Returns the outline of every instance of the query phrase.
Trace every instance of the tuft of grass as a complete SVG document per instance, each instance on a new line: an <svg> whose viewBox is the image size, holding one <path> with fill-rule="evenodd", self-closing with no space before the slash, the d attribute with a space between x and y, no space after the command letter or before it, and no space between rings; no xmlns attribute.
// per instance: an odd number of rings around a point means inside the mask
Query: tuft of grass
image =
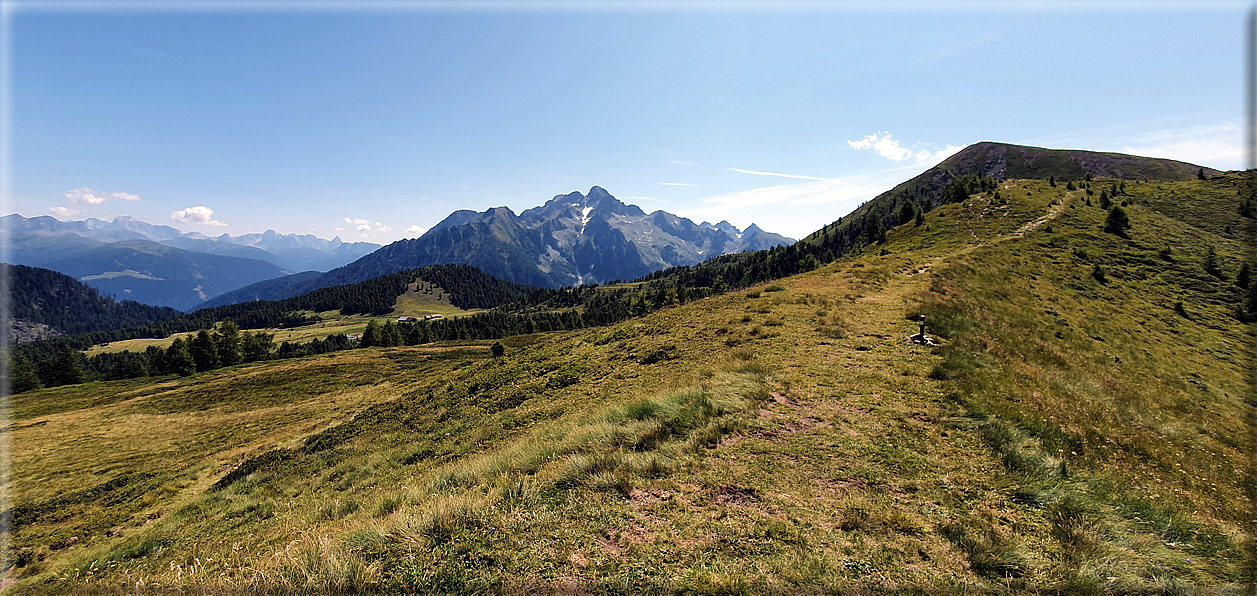
<svg viewBox="0 0 1257 596"><path fill-rule="evenodd" d="M404 497L400 495L383 497L377 502L373 515L376 517L384 517L396 512L404 505L405 501Z"/></svg>
<svg viewBox="0 0 1257 596"><path fill-rule="evenodd" d="M965 554L969 562L970 568L978 574L990 577L1015 578L1024 576L1027 572L1027 562L1011 539L991 527L976 527L957 524L949 524L940 528L940 533Z"/></svg>
<svg viewBox="0 0 1257 596"><path fill-rule="evenodd" d="M360 591L366 586L377 583L379 579L379 571L375 566L367 564L360 556L333 541L329 536L313 536L306 534L299 540L289 545L279 554L280 564L274 576L263 583L256 583L254 587L276 587L287 593L348 593Z"/></svg>
<svg viewBox="0 0 1257 596"><path fill-rule="evenodd" d="M390 533L402 541L424 543L445 543L466 531L480 525L486 513L486 502L483 496L467 494L438 494L426 502L416 503L413 512L408 509L394 516Z"/></svg>
<svg viewBox="0 0 1257 596"><path fill-rule="evenodd" d="M349 500L341 501L337 500L325 505L318 513L318 518L324 520L337 520L347 516L361 509L361 504L353 500Z"/></svg>

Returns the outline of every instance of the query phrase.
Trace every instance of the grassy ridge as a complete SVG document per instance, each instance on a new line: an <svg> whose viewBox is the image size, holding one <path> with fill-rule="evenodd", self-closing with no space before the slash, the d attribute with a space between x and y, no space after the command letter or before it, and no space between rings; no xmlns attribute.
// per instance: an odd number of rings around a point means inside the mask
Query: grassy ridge
<svg viewBox="0 0 1257 596"><path fill-rule="evenodd" d="M1243 328L1231 315L1238 293L1198 265L1210 244L1231 272L1242 255L1232 180L1128 184L1129 240L1100 232L1104 214L1084 194L1035 181L1003 183L1000 200L984 195L933 210L922 225L892 229L886 245L787 280L664 310L610 328L511 339L505 357L493 359L483 345L364 350L235 368L157 384L118 381L22 394L9 415L15 452L16 593L119 592L143 587L288 592L364 591L861 592L1163 592L1190 586L1220 588L1241 582L1245 458ZM905 341L923 311L943 346L932 348ZM1199 214L1175 211L1184 194L1208 206Z"/></svg>
<svg viewBox="0 0 1257 596"><path fill-rule="evenodd" d="M1206 246L1214 246L1228 270L1234 272L1245 253L1238 234L1243 223L1234 214L1237 178L1227 181L1129 185L1130 239L1099 232L1105 212L1074 196L1057 219L1024 236L1025 242L991 244L959 256L935 277L916 308L934 314L941 333L952 340L934 376L951 379L964 424L972 426L1002 460L1016 497L1048 513L1051 533L1063 553L1055 563L1071 590L1144 589L1148 586L1207 585L1238 571L1248 506L1239 480L1248 474L1244 365L1250 336L1234 316L1241 289L1203 271ZM1196 218L1181 206L1182 195L1189 195ZM1010 547L1010 559L1030 559Z"/></svg>

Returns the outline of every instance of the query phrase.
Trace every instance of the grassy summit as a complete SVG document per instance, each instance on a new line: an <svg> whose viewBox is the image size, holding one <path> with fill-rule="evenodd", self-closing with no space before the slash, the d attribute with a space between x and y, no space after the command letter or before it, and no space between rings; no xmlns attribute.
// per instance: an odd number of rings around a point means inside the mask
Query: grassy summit
<svg viewBox="0 0 1257 596"><path fill-rule="evenodd" d="M886 240L809 273L661 311L608 328L511 338L499 359L482 343L363 350L233 367L185 378L106 382L33 391L15 397L8 413L13 451L14 593L118 593L171 589L247 592L567 591L746 593L842 591L883 592L1159 592L1241 585L1251 505L1245 492L1251 441L1245 358L1252 332L1234 317L1244 291L1235 285L1248 221L1237 217L1239 176L1125 184L1126 237L1104 232L1098 193L1117 181L1100 178L1072 190L1040 180L1013 180L888 231ZM923 312L938 348L907 342ZM1204 268L1210 248L1220 277Z"/></svg>

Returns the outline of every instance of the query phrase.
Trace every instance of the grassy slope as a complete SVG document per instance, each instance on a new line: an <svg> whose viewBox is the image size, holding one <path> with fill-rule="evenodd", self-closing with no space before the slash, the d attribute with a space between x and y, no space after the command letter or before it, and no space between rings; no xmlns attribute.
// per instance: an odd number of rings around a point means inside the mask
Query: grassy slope
<svg viewBox="0 0 1257 596"><path fill-rule="evenodd" d="M930 205L939 202L945 186L951 181L971 175L982 177L991 176L997 179L1030 179L1047 180L1052 177L1064 184L1069 181L1082 181L1086 175L1134 180L1181 182L1195 179L1200 166L1172 160L1079 150L1051 149L990 142L982 142L973 144L919 175L902 183L872 199L836 223L832 229L819 230L805 238L804 242L817 243L824 234L840 235L861 225L861 217L875 214L894 215L905 200L914 200L919 208L926 196ZM1219 175L1219 171L1204 167L1208 175Z"/></svg>
<svg viewBox="0 0 1257 596"><path fill-rule="evenodd" d="M1000 205L983 196L931 212L924 227L892 230L885 255L860 255L778 284L669 309L607 329L513 339L499 361L480 346L366 350L231 369L154 384L122 382L43 390L19 396L10 412L18 523L16 592L122 591L135 585L273 589L689 590L702 592L920 589L931 592L1034 590L1045 592L1160 591L1181 585L1220 586L1239 582L1247 431L1242 402L1245 329L1229 317L1234 291L1200 271L1203 248L1211 243L1232 272L1242 252L1234 219L1234 188L1218 181L1129 185L1131 240L1098 232L1104 214L1075 193L1040 182L1008 183ZM935 350L906 342L924 311L945 345ZM1175 194L1192 196L1199 214L1185 214ZM1097 263L1106 271L1106 284L1090 276ZM1194 227L1165 214L1198 219ZM240 477L220 491L209 486ZM1169 243L1172 262L1158 254Z"/></svg>

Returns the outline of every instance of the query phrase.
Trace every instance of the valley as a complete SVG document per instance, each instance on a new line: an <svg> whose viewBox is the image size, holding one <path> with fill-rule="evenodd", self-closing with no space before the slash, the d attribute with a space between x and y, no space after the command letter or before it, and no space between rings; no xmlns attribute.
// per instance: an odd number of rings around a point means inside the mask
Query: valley
<svg viewBox="0 0 1257 596"><path fill-rule="evenodd" d="M424 282L417 280L408 285L406 291L397 297L394 309L382 317L373 317L362 313L342 314L339 310L311 311L297 311L297 315L314 319L318 322L294 326L260 328L256 330L270 335L276 343L288 342L296 344L305 344L315 339L324 340L335 334L361 335L370 320L390 320L406 317L422 319L430 315L437 315L450 318L484 311L485 309L463 309L451 304L448 295L440 288L419 289ZM89 358L101 353L143 352L150 346L166 350L176 337L186 337L187 333L176 333L162 338L129 339L98 344L83 352Z"/></svg>

